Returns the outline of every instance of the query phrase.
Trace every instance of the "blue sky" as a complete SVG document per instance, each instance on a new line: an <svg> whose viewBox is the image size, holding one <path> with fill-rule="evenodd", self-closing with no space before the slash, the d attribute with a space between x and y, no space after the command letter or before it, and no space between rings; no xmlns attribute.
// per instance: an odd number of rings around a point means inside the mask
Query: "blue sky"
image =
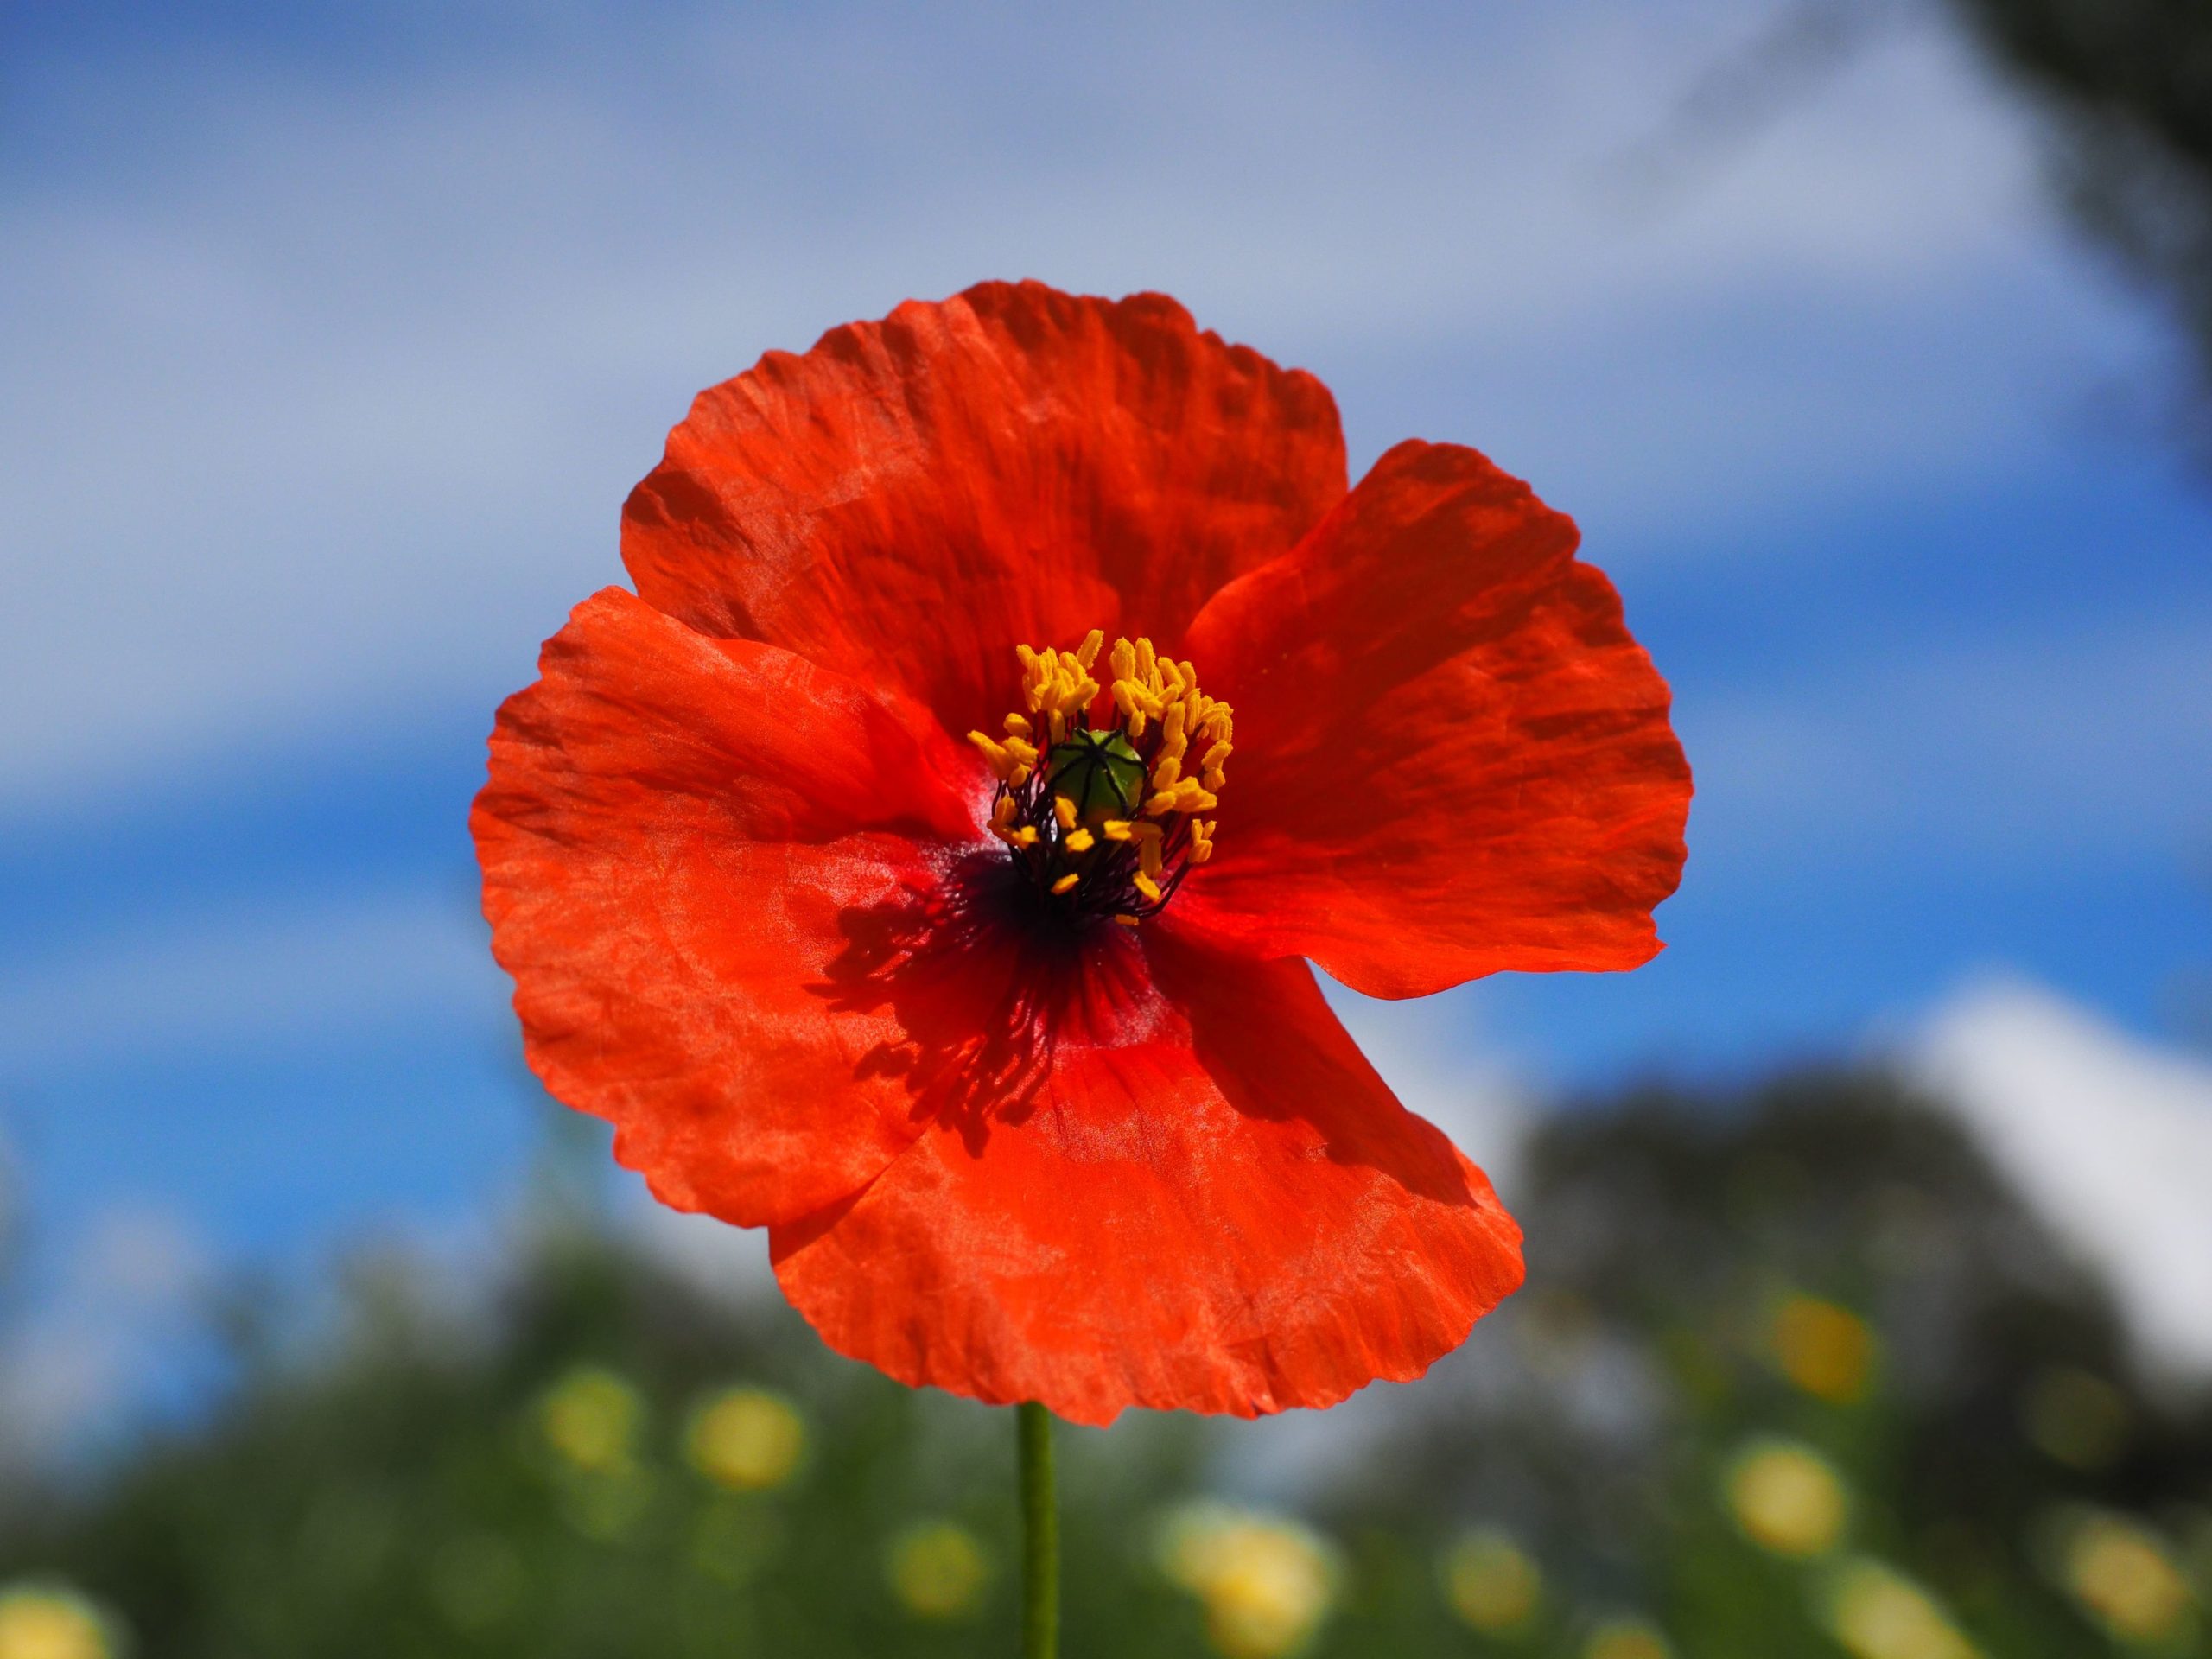
<svg viewBox="0 0 2212 1659"><path fill-rule="evenodd" d="M2181 1041L2212 961L2212 505L2142 417L2177 359L2154 315L2049 212L2031 126L1933 17L1904 10L1855 57L1725 144L1674 148L1684 96L1781 15L1760 0L1568 0L1543 7L1134 6L1083 21L1009 7L208 6L16 8L0 27L0 1122L48 1264L122 1213L164 1216L218 1259L298 1262L369 1228L458 1225L513 1185L543 1124L477 921L465 818L493 709L575 600L617 579L615 512L696 389L837 322L994 275L1176 293L1207 326L1319 373L1338 395L1357 467L1407 435L1476 443L1574 515L1678 696L1679 726L1700 777L1686 884L1661 915L1670 951L1633 976L1496 979L1413 1008L1349 1010L1408 1096L1482 1147L1487 1099L1541 1102L1657 1071L1732 1072L1904 1040L1966 986L2009 973L2150 1041Z"/></svg>

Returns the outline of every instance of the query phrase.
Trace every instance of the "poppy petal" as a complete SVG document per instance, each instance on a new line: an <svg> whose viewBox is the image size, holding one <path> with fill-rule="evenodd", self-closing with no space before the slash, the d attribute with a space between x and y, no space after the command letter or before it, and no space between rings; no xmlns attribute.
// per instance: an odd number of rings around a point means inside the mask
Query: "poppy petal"
<svg viewBox="0 0 2212 1659"><path fill-rule="evenodd" d="M1575 526L1471 448L1410 442L1393 448L1294 552L1224 588L1192 622L1186 645L1212 690L1236 705L1236 753L1221 805L1217 855L1177 899L1178 920L1251 953L1306 956L1348 986L1382 997L1420 996L1495 970L1626 969L1660 949L1649 912L1680 880L1691 775L1669 722L1669 690L1624 626L1618 598L1602 572L1574 560Z"/></svg>
<svg viewBox="0 0 2212 1659"><path fill-rule="evenodd" d="M1098 939L1033 1039L1041 1073L1013 1110L945 1111L863 1192L771 1232L777 1274L787 1296L831 1345L904 1380L1000 1403L1036 1400L1069 1421L1103 1425L1130 1405L1247 1415L1332 1403L1374 1379L1409 1380L1464 1339L1475 1320L1521 1282L1519 1233L1484 1177L1436 1128L1402 1109L1349 1039L1302 961L1258 963L1224 955L1165 925ZM909 1036L956 1053L973 1038L971 1015L947 1007L944 1025L909 1017ZM987 955L1007 948L995 928L976 947Z"/></svg>
<svg viewBox="0 0 2212 1659"><path fill-rule="evenodd" d="M1108 302L1027 283L982 284L942 303L907 302L883 321L836 328L804 355L770 353L752 370L702 393L623 512L622 556L640 596L704 632L776 643L843 674L904 684L956 732L995 724L1007 704L1014 644L1073 644L1092 627L1137 626L1172 640L1218 586L1290 549L1345 492L1345 462L1336 407L1319 381L1198 330L1179 303L1155 293Z"/></svg>
<svg viewBox="0 0 2212 1659"><path fill-rule="evenodd" d="M913 1137L911 1094L899 1079L855 1076L853 1060L886 1036L881 1018L836 1008L817 990L849 944L839 918L935 880L944 841L976 839L976 760L906 699L849 682L770 645L707 639L620 589L584 601L543 651L541 680L502 706L491 743L491 776L472 813L495 957L513 976L529 1063L555 1096L616 1125L616 1154L671 1205L753 1225L804 1214L865 1184Z"/></svg>

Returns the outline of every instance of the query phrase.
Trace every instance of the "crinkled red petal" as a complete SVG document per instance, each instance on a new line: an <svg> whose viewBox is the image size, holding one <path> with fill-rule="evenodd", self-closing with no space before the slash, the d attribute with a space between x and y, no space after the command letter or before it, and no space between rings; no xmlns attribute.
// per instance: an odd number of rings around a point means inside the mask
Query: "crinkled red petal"
<svg viewBox="0 0 2212 1659"><path fill-rule="evenodd" d="M619 589L588 600L544 650L541 680L502 707L492 741L491 777L472 814L496 957L512 974L529 1062L554 1096L615 1124L617 1153L669 1205L753 1225L802 1216L868 1182L921 1130L902 1079L868 1074L855 1061L897 1034L884 1014L840 1006L834 980L849 950L845 918L938 881L946 841L976 837L976 760L911 702L829 673L773 646L707 639Z"/></svg>
<svg viewBox="0 0 2212 1659"><path fill-rule="evenodd" d="M1236 747L1219 813L1218 854L1175 899L1176 918L1224 944L1261 956L1306 956L1356 989L1390 998L1425 995L1491 971L1630 969L1660 949L1650 912L1680 880L1691 775L1669 721L1669 690L1624 624L1618 596L1601 572L1574 559L1575 526L1472 449L1409 442L1393 448L1294 552L1224 587L1191 625L1186 646L1211 690L1236 706Z"/></svg>
<svg viewBox="0 0 2212 1659"><path fill-rule="evenodd" d="M1215 588L1292 547L1345 492L1344 445L1333 403L1320 382L1198 330L1179 304L1157 294L1108 302L1028 283L981 285L942 303L908 302L883 321L836 328L805 354L769 353L755 368L702 394L623 513L623 559L643 598L708 633L772 642L855 677L901 683L937 712L950 731L995 727L1009 700L1014 645L1074 645L1094 626L1174 640Z"/></svg>
<svg viewBox="0 0 2212 1659"><path fill-rule="evenodd" d="M1258 963L1218 953L1165 925L1091 934L1070 956L1005 928L914 934L887 915L884 936L936 941L884 950L884 969L854 982L855 1006L895 1012L910 1043L904 1063L938 1084L928 1128L862 1192L772 1233L777 1274L787 1295L832 1345L899 1378L995 1402L1038 1401L1070 1421L1103 1425L1130 1405L1245 1415L1332 1403L1370 1381L1418 1376L1522 1279L1519 1234L1481 1173L1436 1129L1402 1108L1349 1040L1302 962Z"/></svg>

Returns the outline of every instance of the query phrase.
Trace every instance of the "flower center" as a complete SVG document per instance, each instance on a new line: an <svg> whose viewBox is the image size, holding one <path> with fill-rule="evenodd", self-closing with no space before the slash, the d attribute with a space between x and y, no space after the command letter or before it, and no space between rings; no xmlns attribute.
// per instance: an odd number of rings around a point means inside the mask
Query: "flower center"
<svg viewBox="0 0 2212 1659"><path fill-rule="evenodd" d="M1103 686L1092 673L1104 636L1096 628L1072 652L1018 646L1027 712L1007 715L1003 740L970 732L999 779L990 826L1039 891L1077 918L1107 916L1131 927L1162 909L1190 871L1211 857L1216 823L1200 816L1215 809L1231 745L1232 710L1199 690L1193 665L1160 656L1147 639L1117 639L1107 658L1110 677Z"/></svg>

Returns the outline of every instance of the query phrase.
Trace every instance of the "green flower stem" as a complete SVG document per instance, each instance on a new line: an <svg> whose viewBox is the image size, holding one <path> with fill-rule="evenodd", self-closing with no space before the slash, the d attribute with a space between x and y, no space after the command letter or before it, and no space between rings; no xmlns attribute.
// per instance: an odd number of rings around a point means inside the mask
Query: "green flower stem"
<svg viewBox="0 0 2212 1659"><path fill-rule="evenodd" d="M1053 1476L1051 1413L1039 1403L1026 1402L1017 1407L1020 1450L1020 1487L1023 1528L1022 1589L1022 1653L1025 1659L1057 1659L1058 1628L1058 1531Z"/></svg>

